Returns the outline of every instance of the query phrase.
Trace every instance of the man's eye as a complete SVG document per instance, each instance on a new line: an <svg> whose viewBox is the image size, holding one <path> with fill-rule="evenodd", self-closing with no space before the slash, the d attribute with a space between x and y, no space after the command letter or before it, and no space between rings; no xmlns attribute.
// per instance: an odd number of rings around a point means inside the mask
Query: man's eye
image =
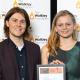
<svg viewBox="0 0 80 80"><path fill-rule="evenodd" d="M12 20L13 22L17 22L17 20L15 19Z"/></svg>
<svg viewBox="0 0 80 80"><path fill-rule="evenodd" d="M26 21L24 20L19 21L22 23L26 23Z"/></svg>

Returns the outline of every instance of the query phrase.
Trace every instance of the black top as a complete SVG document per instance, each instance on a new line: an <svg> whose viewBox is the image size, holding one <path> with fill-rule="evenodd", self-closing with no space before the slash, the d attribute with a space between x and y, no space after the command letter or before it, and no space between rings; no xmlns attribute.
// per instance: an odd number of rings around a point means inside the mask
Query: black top
<svg viewBox="0 0 80 80"><path fill-rule="evenodd" d="M58 47L57 52L58 54L54 56L53 55L49 55L48 61L49 63L52 62L52 61L57 59L61 61L65 64L66 68L66 80L80 80L80 42L77 42L73 48L71 50L65 51L59 48Z"/></svg>

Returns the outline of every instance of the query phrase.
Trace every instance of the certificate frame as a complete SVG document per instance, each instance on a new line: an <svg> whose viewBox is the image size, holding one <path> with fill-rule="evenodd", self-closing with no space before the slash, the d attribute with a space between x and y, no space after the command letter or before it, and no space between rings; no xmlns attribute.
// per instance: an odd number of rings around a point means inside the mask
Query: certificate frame
<svg viewBox="0 0 80 80"><path fill-rule="evenodd" d="M66 80L65 77L66 77L65 74L65 64L49 64L45 65L37 65L37 80Z"/></svg>

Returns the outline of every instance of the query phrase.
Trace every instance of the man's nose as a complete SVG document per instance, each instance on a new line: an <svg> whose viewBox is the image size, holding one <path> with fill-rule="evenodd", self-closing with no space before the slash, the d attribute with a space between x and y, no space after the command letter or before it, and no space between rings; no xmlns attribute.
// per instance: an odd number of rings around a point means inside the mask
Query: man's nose
<svg viewBox="0 0 80 80"><path fill-rule="evenodd" d="M17 23L17 26L21 26L21 22L19 20Z"/></svg>

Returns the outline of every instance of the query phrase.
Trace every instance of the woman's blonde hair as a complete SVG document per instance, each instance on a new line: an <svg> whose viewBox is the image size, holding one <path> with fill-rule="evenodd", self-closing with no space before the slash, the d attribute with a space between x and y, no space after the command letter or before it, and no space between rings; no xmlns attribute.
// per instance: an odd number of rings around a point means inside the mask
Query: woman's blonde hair
<svg viewBox="0 0 80 80"><path fill-rule="evenodd" d="M61 10L63 11L58 12L54 18L52 24L52 29L50 35L48 39L48 43L47 46L50 54L52 54L56 53L57 55L56 49L59 48L60 44L60 41L59 36L56 31L55 29L56 25L56 23L59 17L69 15L71 18L73 22L73 24L76 24L76 22L75 18L73 14L66 10ZM75 41L76 37L75 30L72 35L72 36Z"/></svg>

